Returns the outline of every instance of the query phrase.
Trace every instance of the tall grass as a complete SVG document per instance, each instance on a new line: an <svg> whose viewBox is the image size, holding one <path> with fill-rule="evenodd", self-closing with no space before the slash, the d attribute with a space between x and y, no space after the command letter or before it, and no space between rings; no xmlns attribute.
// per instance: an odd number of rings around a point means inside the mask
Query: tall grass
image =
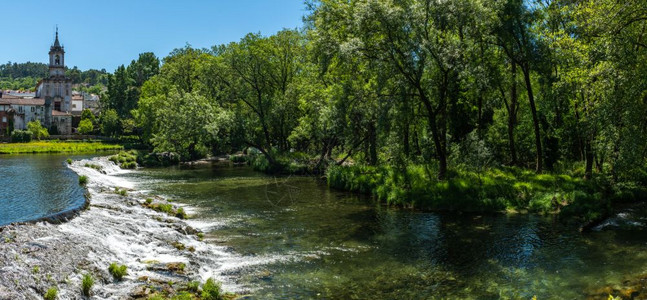
<svg viewBox="0 0 647 300"><path fill-rule="evenodd" d="M83 275L82 280L82 286L81 284L82 293L84 296L89 297L91 293L91 290L94 284L94 279L91 274L87 273Z"/></svg>
<svg viewBox="0 0 647 300"><path fill-rule="evenodd" d="M84 153L108 150L119 150L123 149L123 146L114 144L107 144L100 142L74 142L52 141L34 141L36 142L22 143L14 143L0 144L0 154L38 153Z"/></svg>
<svg viewBox="0 0 647 300"><path fill-rule="evenodd" d="M557 211L570 204L579 204L579 209L585 204L598 206L602 198L594 184L566 175L540 174L517 168L490 169L482 172L464 171L453 171L447 180L439 181L434 178L434 171L423 165L410 165L400 169L392 167L376 167L357 165L348 167L333 166L327 169L327 179L330 187L373 195L380 201L393 205L435 210L481 211L527 210L545 213Z"/></svg>
<svg viewBox="0 0 647 300"><path fill-rule="evenodd" d="M127 266L123 265L118 265L118 264L114 262L112 263L111 263L108 269L109 272L113 277L115 279L120 282L126 274L127 276Z"/></svg>

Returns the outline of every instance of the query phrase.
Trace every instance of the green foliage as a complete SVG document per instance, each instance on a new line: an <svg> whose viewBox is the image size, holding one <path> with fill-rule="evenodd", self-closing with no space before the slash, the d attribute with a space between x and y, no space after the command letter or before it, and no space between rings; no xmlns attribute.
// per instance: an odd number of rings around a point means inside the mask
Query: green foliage
<svg viewBox="0 0 647 300"><path fill-rule="evenodd" d="M39 142L35 142L11 144L0 144L0 154L34 153L89 153L110 150L119 150L123 149L123 146L116 144L108 144L100 142L80 142L68 141L64 142L60 141L43 141ZM32 134L26 134L29 139Z"/></svg>
<svg viewBox="0 0 647 300"><path fill-rule="evenodd" d="M68 165L71 164L72 164L73 160L71 158L67 158L69 159L66 159L66 161Z"/></svg>
<svg viewBox="0 0 647 300"><path fill-rule="evenodd" d="M86 185L88 182L88 177L84 175L80 175L82 176L79 176L78 181L80 185Z"/></svg>
<svg viewBox="0 0 647 300"><path fill-rule="evenodd" d="M82 112L81 116L81 120L88 120L94 123L96 119L94 115L90 109L84 109Z"/></svg>
<svg viewBox="0 0 647 300"><path fill-rule="evenodd" d="M187 290L191 292L196 293L199 291L200 283L201 282L196 281L192 281L187 283Z"/></svg>
<svg viewBox="0 0 647 300"><path fill-rule="evenodd" d="M27 130L13 130L11 134L11 141L14 143L29 143L32 139L32 132L31 132Z"/></svg>
<svg viewBox="0 0 647 300"><path fill-rule="evenodd" d="M91 291L94 284L94 280L93 276L89 273L83 274L81 286L82 295L88 297L91 295Z"/></svg>
<svg viewBox="0 0 647 300"><path fill-rule="evenodd" d="M204 300L222 300L223 298L221 294L221 287L220 283L216 283L216 281L212 278L210 278L203 284L202 289L201 298Z"/></svg>
<svg viewBox="0 0 647 300"><path fill-rule="evenodd" d="M46 128L45 128L41 125L40 121L34 120L36 121L32 121L27 124L28 131L31 132L32 135L34 139L39 140L42 138L48 137L50 135L49 134Z"/></svg>
<svg viewBox="0 0 647 300"><path fill-rule="evenodd" d="M197 93L182 93L174 91L167 95L158 95L151 97L143 97L140 102L140 107L135 115L139 125L143 127L150 126L155 130L150 140L156 153L170 152L179 154L182 160L192 160L204 157L209 151L209 146L219 141L221 134L227 131L226 127L232 123L231 114L203 96Z"/></svg>
<svg viewBox="0 0 647 300"><path fill-rule="evenodd" d="M115 262L111 263L108 269L109 273L112 275L115 280L120 281L122 280L125 275L127 275L127 266L123 265L119 265Z"/></svg>
<svg viewBox="0 0 647 300"><path fill-rule="evenodd" d="M102 134L108 136L115 136L121 133L121 122L119 117L116 111L112 109L107 109L101 113L100 118L100 125Z"/></svg>
<svg viewBox="0 0 647 300"><path fill-rule="evenodd" d="M78 128L78 132L83 135L90 134L94 131L94 126L91 120L87 119L82 119L79 124Z"/></svg>
<svg viewBox="0 0 647 300"><path fill-rule="evenodd" d="M187 215L184 210L184 209L180 207L180 208L177 209L176 213L176 217L182 219L187 219Z"/></svg>
<svg viewBox="0 0 647 300"><path fill-rule="evenodd" d="M58 289L55 287L50 287L45 294L44 297L45 300L53 300L57 299L58 295Z"/></svg>
<svg viewBox="0 0 647 300"><path fill-rule="evenodd" d="M126 169L135 169L137 166L137 157L138 153L134 150L129 150L131 151L121 151L117 154L110 157L109 160L120 166L121 168Z"/></svg>
<svg viewBox="0 0 647 300"><path fill-rule="evenodd" d="M445 181L436 181L432 175L433 171L429 166L419 165L411 165L402 170L386 167L357 166L343 167L334 166L329 168L326 174L329 186L336 188L374 195L378 199L388 204L426 209L472 211L500 211L508 209L526 209L537 212L550 213L571 205L577 205L581 199L574 195L585 194L590 190L590 186L582 180L565 175L536 174L517 168L491 169L481 172L463 171L455 172Z"/></svg>

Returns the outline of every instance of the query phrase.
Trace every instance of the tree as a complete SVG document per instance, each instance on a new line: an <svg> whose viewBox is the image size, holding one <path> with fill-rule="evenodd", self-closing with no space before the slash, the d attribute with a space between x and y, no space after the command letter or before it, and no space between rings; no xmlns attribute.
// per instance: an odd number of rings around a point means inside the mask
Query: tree
<svg viewBox="0 0 647 300"><path fill-rule="evenodd" d="M84 109L82 112L81 116L81 120L88 120L92 122L93 124L95 121L95 117L91 110L89 109Z"/></svg>
<svg viewBox="0 0 647 300"><path fill-rule="evenodd" d="M156 152L173 152L179 154L183 160L195 160L207 154L214 144L219 142L220 135L226 131L231 121L231 116L227 111L223 110L203 96L196 93L181 93L174 91L167 97L157 98L158 104L158 129L151 140Z"/></svg>
<svg viewBox="0 0 647 300"><path fill-rule="evenodd" d="M121 133L121 124L120 119L117 113L114 109L108 109L103 111L100 117L100 121L101 131L103 135L108 136L115 136Z"/></svg>
<svg viewBox="0 0 647 300"><path fill-rule="evenodd" d="M36 120L28 122L27 127L28 131L32 134L33 138L39 140L42 138L48 137L50 135L49 134L46 128L44 128L38 120Z"/></svg>
<svg viewBox="0 0 647 300"><path fill-rule="evenodd" d="M92 121L89 119L82 119L79 124L78 128L78 132L83 135L89 134L93 132L94 131L94 127Z"/></svg>

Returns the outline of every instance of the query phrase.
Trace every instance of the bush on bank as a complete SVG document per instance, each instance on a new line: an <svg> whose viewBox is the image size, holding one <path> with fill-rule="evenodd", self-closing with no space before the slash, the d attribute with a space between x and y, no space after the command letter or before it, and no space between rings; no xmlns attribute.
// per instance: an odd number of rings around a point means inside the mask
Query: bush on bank
<svg viewBox="0 0 647 300"><path fill-rule="evenodd" d="M328 185L334 188L372 195L380 201L392 205L433 210L468 211L484 212L488 211L521 210L543 213L559 212L564 215L579 216L588 221L597 218L609 211L611 202L630 201L647 196L647 191L639 185L613 185L603 176L588 182L576 177L564 174L536 174L532 171L516 168L489 169L479 173L471 171L454 171L445 182L434 179L434 172L423 165L410 165L402 170L384 166L378 167L355 165L353 166L331 166L326 171Z"/></svg>

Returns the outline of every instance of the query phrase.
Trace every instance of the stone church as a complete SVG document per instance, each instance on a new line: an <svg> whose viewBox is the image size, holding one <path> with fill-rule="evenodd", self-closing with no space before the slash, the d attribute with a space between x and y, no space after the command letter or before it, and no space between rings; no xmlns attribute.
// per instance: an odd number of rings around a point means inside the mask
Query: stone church
<svg viewBox="0 0 647 300"><path fill-rule="evenodd" d="M25 130L28 122L37 120L51 132L62 135L69 135L73 133L72 125L73 111L80 113L83 107L82 103L77 107L72 107L72 80L65 76L65 48L60 44L57 29L55 40L49 51L49 72L48 77L44 78L38 82L35 93L13 94L0 91L0 135L6 133L8 128Z"/></svg>
<svg viewBox="0 0 647 300"><path fill-rule="evenodd" d="M35 98L44 99L44 122L45 126L50 127L55 126L58 132L62 134L72 134L72 127L71 102L72 94L72 79L65 77L65 53L64 48L60 45L57 29L54 44L50 47L49 56L49 77L43 79L37 84Z"/></svg>

